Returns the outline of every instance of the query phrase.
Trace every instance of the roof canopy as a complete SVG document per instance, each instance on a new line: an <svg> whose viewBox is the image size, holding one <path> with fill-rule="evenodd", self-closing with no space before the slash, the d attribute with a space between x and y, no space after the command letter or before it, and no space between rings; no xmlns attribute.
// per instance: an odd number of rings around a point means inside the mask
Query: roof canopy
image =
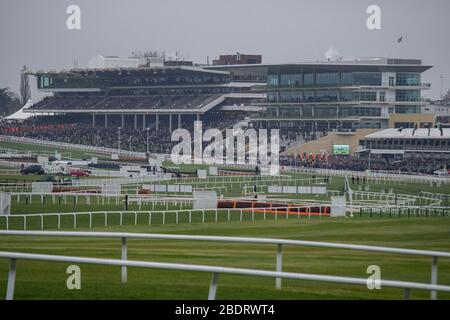
<svg viewBox="0 0 450 320"><path fill-rule="evenodd" d="M450 128L441 128L443 129L435 128L424 128L414 129L410 128L404 129L394 129L392 128L379 131L365 136L365 139L450 139Z"/></svg>

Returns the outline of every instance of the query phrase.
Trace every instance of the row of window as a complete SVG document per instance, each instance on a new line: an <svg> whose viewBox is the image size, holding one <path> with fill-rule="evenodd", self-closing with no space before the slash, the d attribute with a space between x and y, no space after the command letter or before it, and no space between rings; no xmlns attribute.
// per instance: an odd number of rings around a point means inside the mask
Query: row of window
<svg viewBox="0 0 450 320"><path fill-rule="evenodd" d="M420 85L421 81L421 74L419 73L397 73L396 76L396 85L399 86L416 86Z"/></svg>
<svg viewBox="0 0 450 320"><path fill-rule="evenodd" d="M286 118L286 117L319 118L349 117L353 117L354 116L359 117L363 116L372 117L381 117L381 108L373 107L315 107L309 107L305 106L300 108L286 108L280 107L277 111L277 108L268 108L268 116Z"/></svg>
<svg viewBox="0 0 450 320"><path fill-rule="evenodd" d="M378 86L382 84L382 72L328 72L316 73L308 72L306 73L278 74L268 74L267 79L267 84L270 86L292 86L296 87L317 85L318 86L338 86L369 85ZM389 85L394 86L418 86L421 82L421 73L397 73L395 78L393 77L389 77Z"/></svg>
<svg viewBox="0 0 450 320"><path fill-rule="evenodd" d="M77 75L68 77L60 76L53 77L45 76L38 76L38 84L39 88L99 88L119 86L140 86L173 85L191 85L212 84L225 83L230 81L229 76L163 76L156 76L152 77L148 76L114 76L110 77L88 76Z"/></svg>
<svg viewBox="0 0 450 320"><path fill-rule="evenodd" d="M270 86L311 86L316 85L323 86L328 85L332 86L343 85L381 85L382 81L382 76L381 72L323 72L321 73L306 73L284 74L268 74L267 79L267 84Z"/></svg>
<svg viewBox="0 0 450 320"><path fill-rule="evenodd" d="M420 90L396 90L396 101L420 101L421 99L421 95Z"/></svg>
<svg viewBox="0 0 450 320"><path fill-rule="evenodd" d="M349 91L327 90L304 90L302 91L283 91L279 92L271 91L268 92L268 101L271 103L284 103L307 102L315 102L358 101L377 101L377 92L355 92ZM381 92L379 97L379 101L385 101L385 93Z"/></svg>

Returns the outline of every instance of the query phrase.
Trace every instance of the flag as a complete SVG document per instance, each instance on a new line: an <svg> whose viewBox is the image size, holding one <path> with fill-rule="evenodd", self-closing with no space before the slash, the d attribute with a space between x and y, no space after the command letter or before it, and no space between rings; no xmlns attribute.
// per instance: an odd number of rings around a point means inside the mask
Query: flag
<svg viewBox="0 0 450 320"><path fill-rule="evenodd" d="M403 38L403 36L399 36L401 37L397 39L397 43L398 43L402 42Z"/></svg>

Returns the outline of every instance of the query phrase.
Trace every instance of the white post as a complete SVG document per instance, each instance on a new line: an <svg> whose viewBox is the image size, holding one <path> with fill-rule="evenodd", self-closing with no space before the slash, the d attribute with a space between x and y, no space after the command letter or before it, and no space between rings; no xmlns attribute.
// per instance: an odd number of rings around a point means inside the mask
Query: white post
<svg viewBox="0 0 450 320"><path fill-rule="evenodd" d="M127 260L127 238L123 237L122 239L121 252L121 259L123 260ZM122 283L127 283L127 268L126 266L122 266L121 271L121 279Z"/></svg>
<svg viewBox="0 0 450 320"><path fill-rule="evenodd" d="M277 244L276 261L276 272L282 272L282 244ZM281 289L282 283L282 279L278 277L276 279L276 289Z"/></svg>
<svg viewBox="0 0 450 320"><path fill-rule="evenodd" d="M438 257L432 257L431 277L431 283L432 285L436 285L437 284L438 270ZM432 300L436 300L437 298L437 292L435 291L431 291L431 297L430 297Z"/></svg>
<svg viewBox="0 0 450 320"><path fill-rule="evenodd" d="M404 300L409 300L410 298L410 294L411 296L410 292L410 288L405 288L404 291Z"/></svg>
<svg viewBox="0 0 450 320"><path fill-rule="evenodd" d="M7 290L6 295L6 300L13 300L14 295L14 291L16 274L16 259L11 259L10 262L10 264L8 276Z"/></svg>
<svg viewBox="0 0 450 320"><path fill-rule="evenodd" d="M213 273L210 285L208 296L208 300L215 300L216 296L217 287L220 273Z"/></svg>

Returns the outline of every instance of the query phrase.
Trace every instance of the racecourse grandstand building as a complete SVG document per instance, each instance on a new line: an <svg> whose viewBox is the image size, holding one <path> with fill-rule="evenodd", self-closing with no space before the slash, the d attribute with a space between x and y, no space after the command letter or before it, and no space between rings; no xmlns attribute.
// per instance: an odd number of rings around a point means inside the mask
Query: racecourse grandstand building
<svg viewBox="0 0 450 320"><path fill-rule="evenodd" d="M430 85L422 82L422 73L432 67L418 60L381 58L285 64L240 64L193 66L176 63L168 65L160 56L152 55L144 57L121 58L97 56L90 60L88 69L72 69L65 71L38 71L29 73L36 76L38 90L50 95L23 111L36 116L21 128L7 131L17 133L26 132L25 136L44 139L57 139L70 142L118 147L118 140L129 141L129 149L145 151L146 141L141 132L145 129L154 143L148 150L152 152L170 152L171 144L160 142L170 140L171 132L177 128L193 129L193 120L202 119L204 127L224 129L243 121L255 128L279 128L282 149L320 138L331 132L353 132L357 129L384 129L392 126L392 116L398 116L396 123L420 123L419 127L435 125L433 119L415 119L429 103L422 99L421 91L428 89ZM65 124L64 128L75 128L70 132L60 135L55 132L47 133L30 129L47 124ZM123 133L121 137L115 136L117 131Z"/></svg>
<svg viewBox="0 0 450 320"><path fill-rule="evenodd" d="M253 83L233 82L229 72L225 71L211 70L196 67L182 66L170 67L163 66L144 68L122 68L76 69L58 72L40 72L32 73L36 76L39 91L53 92L53 95L45 98L26 111L36 115L55 114L76 115L80 117L90 115L93 127L100 124L106 127L111 123L118 124L124 127L131 122L134 129L151 127L159 130L161 122L168 125L169 132L176 126L181 128L183 115L187 119L201 119L201 116L211 111L232 112L252 112L261 110L261 108L249 106L253 101L265 101L265 94L252 92Z"/></svg>
<svg viewBox="0 0 450 320"><path fill-rule="evenodd" d="M310 63L243 65L213 67L218 70L227 71L242 78L266 76L266 84L254 89L267 94L267 112L253 119L254 126L265 128L278 127L294 140L312 140L331 131L353 131L359 128L383 129L389 127L389 117L394 114L421 114L421 108L429 103L422 98L421 91L429 89L430 84L422 82L422 73L432 67L422 64L421 60L405 59L374 58L372 59L358 59L351 61L329 61Z"/></svg>

